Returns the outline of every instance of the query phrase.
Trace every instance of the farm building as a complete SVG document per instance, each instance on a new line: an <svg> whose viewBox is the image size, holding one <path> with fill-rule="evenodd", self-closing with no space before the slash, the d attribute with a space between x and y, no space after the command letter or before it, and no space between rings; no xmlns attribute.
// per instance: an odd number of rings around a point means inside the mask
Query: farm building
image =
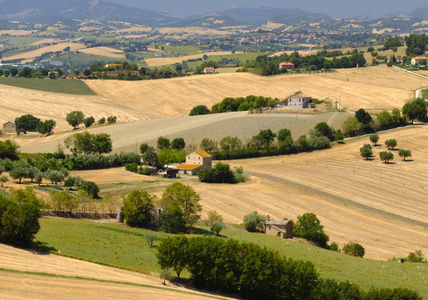
<svg viewBox="0 0 428 300"><path fill-rule="evenodd" d="M293 63L287 62L281 62L279 65L279 69L293 70L295 69L295 65Z"/></svg>
<svg viewBox="0 0 428 300"><path fill-rule="evenodd" d="M293 238L293 223L287 220L270 220L268 216L268 220L265 223L265 233L269 235L276 236L281 236L284 238Z"/></svg>
<svg viewBox="0 0 428 300"><path fill-rule="evenodd" d="M211 168L212 166L212 156L207 153L206 151L202 150L195 150L186 157L186 163L176 168L180 173L184 174L195 175L201 170L207 168Z"/></svg>
<svg viewBox="0 0 428 300"><path fill-rule="evenodd" d="M411 63L413 66L416 65L421 65L421 63L424 59L425 63L426 64L422 63L422 65L426 65L428 60L428 57L421 56L417 56L417 57L412 58Z"/></svg>
<svg viewBox="0 0 428 300"><path fill-rule="evenodd" d="M204 73L207 74L213 74L215 73L215 69L212 67L208 67L204 68Z"/></svg>
<svg viewBox="0 0 428 300"><path fill-rule="evenodd" d="M15 133L16 129L15 127L15 123L14 123L10 121L9 121L3 124L3 133Z"/></svg>
<svg viewBox="0 0 428 300"><path fill-rule="evenodd" d="M288 108L308 108L311 101L311 97L303 95L304 94L296 94L288 98Z"/></svg>

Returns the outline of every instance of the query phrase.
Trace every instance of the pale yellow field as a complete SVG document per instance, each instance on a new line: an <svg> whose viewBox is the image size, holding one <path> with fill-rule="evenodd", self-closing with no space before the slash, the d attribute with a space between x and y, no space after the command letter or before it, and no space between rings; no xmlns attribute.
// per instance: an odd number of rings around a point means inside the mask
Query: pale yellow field
<svg viewBox="0 0 428 300"><path fill-rule="evenodd" d="M138 273L113 268L54 255L43 255L7 246L0 244L0 267L7 270L14 270L22 272L32 272L71 277L75 278L64 278L53 276L44 276L4 271L0 271L1 289L1 299L138 299L144 295L144 299L203 299L207 298L224 299L228 298L197 292L173 285L169 283L164 287L161 279ZM100 281L110 281L114 283ZM81 279L73 279L78 277Z"/></svg>
<svg viewBox="0 0 428 300"><path fill-rule="evenodd" d="M33 43L29 45L38 45L50 43L57 43L61 41L61 40L53 38L48 38L41 40Z"/></svg>
<svg viewBox="0 0 428 300"><path fill-rule="evenodd" d="M27 36L37 31L27 30L0 30L0 35L8 35L6 34L13 36Z"/></svg>
<svg viewBox="0 0 428 300"><path fill-rule="evenodd" d="M272 30L277 29L284 26L285 25L281 23L277 23L269 21L265 24L261 25L258 29L265 30Z"/></svg>
<svg viewBox="0 0 428 300"><path fill-rule="evenodd" d="M58 44L50 46L43 47L36 50L31 51L11 56L5 57L2 58L8 60L9 60L25 58L27 62L33 61L32 60L36 57L41 56L43 53L61 51L66 47L70 47L70 51L74 51L79 50L86 47L84 44L78 43L60 43L62 44Z"/></svg>
<svg viewBox="0 0 428 300"><path fill-rule="evenodd" d="M148 66L156 66L171 65L177 63L181 63L186 60L192 59L196 59L201 58L205 55L209 56L218 55L232 55L232 52L228 51L221 51L219 52L211 52L203 53L195 55L191 55L179 57L168 57L162 58L164 57L146 59L145 62L146 62ZM236 54L243 53L241 52L236 52Z"/></svg>
<svg viewBox="0 0 428 300"><path fill-rule="evenodd" d="M228 35L233 33L233 31L228 31L212 29L197 27L166 27L164 28L160 28L158 29L161 34L170 34L179 33L187 35L190 34L212 35Z"/></svg>
<svg viewBox="0 0 428 300"><path fill-rule="evenodd" d="M123 53L122 55L123 51L117 49L106 47L95 47L93 48L87 48L79 50L79 51L83 53L96 55L108 57L116 59L126 59L124 54Z"/></svg>

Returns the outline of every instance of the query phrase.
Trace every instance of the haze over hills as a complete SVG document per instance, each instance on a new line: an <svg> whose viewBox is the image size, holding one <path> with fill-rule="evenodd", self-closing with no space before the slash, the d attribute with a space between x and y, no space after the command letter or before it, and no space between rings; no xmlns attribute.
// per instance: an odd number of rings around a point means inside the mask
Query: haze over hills
<svg viewBox="0 0 428 300"><path fill-rule="evenodd" d="M181 19L171 15L150 10L126 6L100 0L70 0L0 0L0 19L11 20L17 20L27 22L34 22L47 23L69 18L78 19L84 19L110 21L117 21L132 22L152 26L161 26L168 25Z"/></svg>
<svg viewBox="0 0 428 300"><path fill-rule="evenodd" d="M265 22L283 20L285 25L296 25L295 17L299 16L304 21L317 22L321 20L332 21L331 17L327 14L310 12L306 10L291 8L259 7L251 7L240 5L214 10L208 12L197 14L184 18L148 9L150 5L145 8L133 7L102 0L73 0L69 1L63 0L0 0L0 20L16 20L24 22L43 23L52 23L64 19L79 19L109 21L121 21L157 27L173 26L177 27L188 26L196 26L213 27L243 25L259 25ZM381 15L377 14L365 15L360 19L371 20L394 16L405 18L414 18L424 20L428 20L428 5L418 8L405 10L393 14ZM289 19L295 19L290 24ZM211 23L210 18L214 18Z"/></svg>

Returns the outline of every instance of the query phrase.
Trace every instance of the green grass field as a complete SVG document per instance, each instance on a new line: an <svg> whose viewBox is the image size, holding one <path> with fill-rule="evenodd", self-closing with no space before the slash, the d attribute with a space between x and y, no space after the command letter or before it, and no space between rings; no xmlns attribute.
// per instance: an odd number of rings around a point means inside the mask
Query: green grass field
<svg viewBox="0 0 428 300"><path fill-rule="evenodd" d="M41 218L41 231L36 236L38 241L51 248L53 252L58 251L63 255L111 266L145 273L160 272L155 255L157 249L148 247L144 236L149 230L130 228L123 225L93 221L52 218ZM412 289L419 292L424 298L428 298L428 263L408 263L400 264L395 261L378 261L358 258L318 248L295 240L287 240L276 237L239 230L226 229L220 233L225 237L255 243L277 251L282 255L295 259L311 260L322 277L335 279L341 281L348 280L359 285L364 289L368 289L373 286L377 287L392 288L400 287ZM163 233L157 233L161 240L170 235ZM200 230L207 233L208 227L199 225ZM185 278L190 274L183 273Z"/></svg>
<svg viewBox="0 0 428 300"><path fill-rule="evenodd" d="M96 95L85 83L79 80L71 80L59 79L55 80L45 79L30 79L22 78L0 77L0 84L12 86L29 89L51 92L67 94L80 95Z"/></svg>

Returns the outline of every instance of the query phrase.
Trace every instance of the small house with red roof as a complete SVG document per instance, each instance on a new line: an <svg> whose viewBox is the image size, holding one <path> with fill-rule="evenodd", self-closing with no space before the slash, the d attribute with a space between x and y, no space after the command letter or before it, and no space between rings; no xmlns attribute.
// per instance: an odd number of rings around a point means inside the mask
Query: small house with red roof
<svg viewBox="0 0 428 300"><path fill-rule="evenodd" d="M215 73L215 69L212 67L208 67L204 68L204 73L207 74L213 74Z"/></svg>
<svg viewBox="0 0 428 300"><path fill-rule="evenodd" d="M196 150L186 156L186 162L180 166L175 169L180 171L179 172L179 173L184 174L195 175L201 170L207 168L211 168L212 166L212 156L205 151L203 150Z"/></svg>
<svg viewBox="0 0 428 300"><path fill-rule="evenodd" d="M428 57L422 56L417 56L412 58L411 63L413 66L417 64L420 65L424 65L424 63L420 64L423 60L425 63L426 64L428 60Z"/></svg>
<svg viewBox="0 0 428 300"><path fill-rule="evenodd" d="M279 65L279 69L293 70L295 69L295 65L293 63L287 62L281 62Z"/></svg>

